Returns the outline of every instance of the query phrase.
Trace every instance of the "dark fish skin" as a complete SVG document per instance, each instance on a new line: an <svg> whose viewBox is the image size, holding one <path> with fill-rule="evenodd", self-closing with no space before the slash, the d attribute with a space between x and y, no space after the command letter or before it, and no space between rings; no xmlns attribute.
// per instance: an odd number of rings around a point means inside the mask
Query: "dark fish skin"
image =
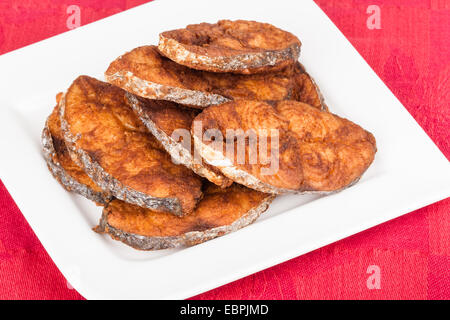
<svg viewBox="0 0 450 320"><path fill-rule="evenodd" d="M178 64L161 55L155 46L142 46L134 49L121 56L111 63L105 74L105 79L109 82L140 97L151 99L172 101L193 108L202 109L214 105L219 105L232 100L240 99L274 101L290 99L303 101L319 108L323 108L319 98L320 94L317 87L301 65L297 62L278 71L252 75L242 75L227 73L218 73L194 70Z"/></svg>
<svg viewBox="0 0 450 320"><path fill-rule="evenodd" d="M42 137L43 153L45 159L48 167L50 171L57 181L68 191L74 192L79 194L90 200L102 205L106 204L111 200L111 196L103 192L95 191L86 185L79 182L66 172L63 167L58 163L54 161L55 155L57 159L57 154L54 149L51 135L47 127L45 127L42 133Z"/></svg>
<svg viewBox="0 0 450 320"><path fill-rule="evenodd" d="M161 33L158 48L165 56L178 63L194 69L220 73L228 72L247 75L278 70L294 63L299 57L301 44L300 40L292 34L268 24L254 21L238 20L234 21L226 20L221 20L214 24L204 23L189 25L185 28Z"/></svg>
<svg viewBox="0 0 450 320"><path fill-rule="evenodd" d="M197 174L222 187L227 187L231 185L232 181L221 174L212 167L205 163L196 163L194 160L194 145L191 140L191 151L184 148L182 144L172 138L172 133L176 130L182 129L189 133L193 120L198 112L198 110L185 108L173 102L138 98L134 95L127 93L132 109L147 128L156 138L170 155L174 159L179 163L194 171Z"/></svg>
<svg viewBox="0 0 450 320"><path fill-rule="evenodd" d="M207 182L204 196L192 214L179 218L163 213L156 213L150 210L131 205L117 200L111 202L104 210L98 226L94 229L96 232L109 234L113 239L118 240L136 249L143 250L154 250L190 246L195 245L238 230L252 223L266 210L275 196L258 192L236 184L224 189Z"/></svg>
<svg viewBox="0 0 450 320"><path fill-rule="evenodd" d="M68 154L67 149L63 140L61 140L62 136L59 119L58 110L58 106L56 106L46 122L41 137L43 155L49 169L52 174L55 178L65 189L79 194L101 205L107 204L113 198L107 193L102 190L85 174L83 170L74 163Z"/></svg>
<svg viewBox="0 0 450 320"><path fill-rule="evenodd" d="M119 88L86 76L80 76L74 82L61 101L60 112L61 127L64 134L65 141L72 159L80 166L95 183L118 199L144 207L181 216L192 212L196 204L202 198L201 185L201 179L183 166L173 164L169 156L154 137L145 127L135 115L127 103L126 92Z"/></svg>

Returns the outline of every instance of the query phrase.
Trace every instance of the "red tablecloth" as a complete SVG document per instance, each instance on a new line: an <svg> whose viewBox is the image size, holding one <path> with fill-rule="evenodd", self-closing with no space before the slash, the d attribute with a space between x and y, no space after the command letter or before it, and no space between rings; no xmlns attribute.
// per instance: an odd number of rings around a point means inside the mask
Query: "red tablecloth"
<svg viewBox="0 0 450 320"><path fill-rule="evenodd" d="M307 299L314 298L363 299L450 299L450 200L447 199L336 243L198 296L199 299ZM448 158L450 154L450 111L450 0L317 0L317 2L390 88ZM32 231L5 188L0 181L0 299L82 299L80 295L68 285ZM66 31L67 7L74 4L81 8L81 23L86 24L147 1L143 0L68 0L61 1L3 0L0 4L0 54ZM367 26L367 7L374 4L379 6L381 15L381 29L370 30ZM380 289L369 289L367 283L369 266L379 266Z"/></svg>

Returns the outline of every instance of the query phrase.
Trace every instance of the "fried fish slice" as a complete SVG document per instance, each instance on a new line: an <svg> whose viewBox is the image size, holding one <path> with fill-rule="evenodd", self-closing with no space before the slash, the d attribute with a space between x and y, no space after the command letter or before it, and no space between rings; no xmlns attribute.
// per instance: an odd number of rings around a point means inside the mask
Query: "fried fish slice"
<svg viewBox="0 0 450 320"><path fill-rule="evenodd" d="M296 85L292 75L300 70L290 66L278 72L267 73L247 76L234 74L205 72L191 69L178 64L162 56L155 46L145 46L134 49L123 55L111 63L105 74L105 79L109 82L139 96L146 98L171 101L196 108L203 108L213 105L218 105L234 99L271 100L269 101L291 99Z"/></svg>
<svg viewBox="0 0 450 320"><path fill-rule="evenodd" d="M127 94L130 104L132 108L147 128L159 141L175 162L183 165L192 170L197 174L222 187L226 187L231 185L232 181L207 164L200 161L195 161L194 144L190 132L193 120L199 111L194 109L184 108L176 103L159 100L152 100L139 98L131 94ZM185 138L189 140L184 141Z"/></svg>
<svg viewBox="0 0 450 320"><path fill-rule="evenodd" d="M73 83L68 90L60 105L60 113L61 125L67 147L72 158L88 175L95 183L118 199L154 210L171 212L176 215L182 215L192 212L202 195L201 188L201 178L197 176L190 170L183 166L173 164L170 157L163 149L155 138L135 115L130 106L124 90L86 76L80 76Z"/></svg>
<svg viewBox="0 0 450 320"><path fill-rule="evenodd" d="M206 109L194 119L192 131L196 146L204 160L213 165L229 178L239 183L259 191L273 193L303 192L324 194L338 191L351 185L357 181L373 161L376 151L376 142L372 134L350 121L328 112L321 111L309 105L294 101L281 101L272 105L263 102L239 100ZM225 137L227 129L242 129L235 140L222 139L232 146L228 150L237 149L239 136L246 138L239 141L245 141L245 159L238 158L239 152L227 153L229 145L225 147L209 138L207 133ZM249 143L252 131L254 135L251 141L256 141L256 145ZM265 142L266 148L259 148ZM250 161L251 155L256 161Z"/></svg>
<svg viewBox="0 0 450 320"><path fill-rule="evenodd" d="M294 66L294 73L293 80L295 84L292 99L298 101L308 104L320 110L328 111L328 107L325 103L324 98L318 86L315 81L306 71L304 66L298 62Z"/></svg>
<svg viewBox="0 0 450 320"><path fill-rule="evenodd" d="M41 136L43 148L43 154L50 171L55 178L66 190L75 192L99 204L104 205L110 201L111 196L96 185L82 169L74 163L70 157L64 142L63 134L61 130L59 116L59 107L57 105L47 120Z"/></svg>
<svg viewBox="0 0 450 320"><path fill-rule="evenodd" d="M214 24L205 23L189 25L184 29L179 29L160 33L159 49L165 56L178 63L195 69L214 72L230 72L244 74L251 74L280 69L295 62L299 58L301 43L298 38L292 34L267 23L241 20L234 21L226 20L221 20Z"/></svg>
<svg viewBox="0 0 450 320"><path fill-rule="evenodd" d="M275 196L258 192L236 184L224 189L220 188L208 182L204 191L204 197L199 203L194 212L189 215L180 218L166 213L157 213L151 210L129 204L116 200L112 201L104 210L99 225L94 231L108 234L114 239L140 250L152 250L195 245L237 230L254 222L268 207Z"/></svg>

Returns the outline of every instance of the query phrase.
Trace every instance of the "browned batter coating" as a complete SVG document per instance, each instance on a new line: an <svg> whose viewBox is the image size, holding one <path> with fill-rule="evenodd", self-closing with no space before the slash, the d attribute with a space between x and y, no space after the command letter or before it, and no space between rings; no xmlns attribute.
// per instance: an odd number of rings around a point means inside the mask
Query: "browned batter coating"
<svg viewBox="0 0 450 320"><path fill-rule="evenodd" d="M309 105L294 101L281 101L272 105L263 102L239 100L219 106L210 107L197 116L194 122L201 121L203 128L203 132L208 129L218 129L225 138L227 129L241 129L245 131L252 129L258 135L258 139L265 136L257 130L266 129L269 134L271 129L276 129L279 135L279 143L278 147L268 139L268 155L272 154L273 160L279 163L278 171L269 175L264 175L260 169L270 167L261 163L258 148L258 161L255 165L246 159L244 164L239 164L237 158L237 151L229 164L220 164L216 166L224 175L237 182L263 192L279 193L290 192L332 192L340 190L357 181L373 161L376 150L376 142L372 134L350 121L328 112L321 111ZM210 162L217 159L217 155L212 148L213 142L205 140L200 141L201 137L193 129L193 133L203 158ZM249 155L249 143L246 143L246 155ZM223 156L225 147L217 153Z"/></svg>
<svg viewBox="0 0 450 320"><path fill-rule="evenodd" d="M214 168L200 161L194 161L194 145L193 140L189 133L193 120L199 111L195 109L185 108L178 104L172 102L160 100L153 100L141 98L132 95L128 95L130 102L132 108L150 132L154 135L176 163L182 164L189 168L199 175L220 186L225 187L230 185L232 181L224 176ZM177 137L177 133L181 133L181 137ZM186 137L182 136L183 132L186 133ZM184 142L184 138L189 139Z"/></svg>
<svg viewBox="0 0 450 320"><path fill-rule="evenodd" d="M252 75L238 75L226 73L216 73L194 70L178 64L162 56L155 46L143 46L135 49L123 55L111 63L105 75L107 81L139 96L146 98L168 100L193 107L200 108L221 104L230 100L237 99L268 100L274 101L278 100L293 99L294 92L301 90L294 87L298 84L293 77L298 73L305 72L299 68L290 66L276 72Z"/></svg>
<svg viewBox="0 0 450 320"><path fill-rule="evenodd" d="M142 206L161 211L169 211L177 215L182 215L192 212L197 202L202 197L201 186L201 179L190 170L183 166L173 164L170 157L154 137L134 114L130 107L126 92L119 88L86 76L81 76L75 80L66 93L64 103L61 104L60 118L66 144L72 157L98 185L119 199Z"/></svg>
<svg viewBox="0 0 450 320"><path fill-rule="evenodd" d="M243 20L232 21L228 20L221 20L214 24L204 23L189 25L184 29L180 29L164 32L160 34L159 50L166 56L176 62L195 69L216 72L231 72L245 74L250 74L278 70L296 61L300 53L301 43L297 37L270 24Z"/></svg>
<svg viewBox="0 0 450 320"><path fill-rule="evenodd" d="M253 222L261 213L265 211L272 200L273 196L255 191L239 185L235 184L225 190L210 183L205 183L204 197L192 214L182 217L176 217L170 214L156 212L116 200L111 202L104 210L104 214L96 231L107 233L113 238L138 249L147 250L161 249L173 247L186 246L197 244L239 229Z"/></svg>
<svg viewBox="0 0 450 320"><path fill-rule="evenodd" d="M61 129L59 117L59 106L57 105L46 121L46 125L43 131L42 137L44 156L47 162L49 169L54 176L66 190L78 193L102 205L110 200L110 196L94 183L90 177L77 165L73 162L66 147Z"/></svg>
<svg viewBox="0 0 450 320"><path fill-rule="evenodd" d="M295 70L294 73L293 80L295 84L294 89L292 96L292 100L299 101L310 105L320 110L328 111L328 108L325 103L322 95L319 88L312 77L307 73L303 65L297 62L294 66Z"/></svg>

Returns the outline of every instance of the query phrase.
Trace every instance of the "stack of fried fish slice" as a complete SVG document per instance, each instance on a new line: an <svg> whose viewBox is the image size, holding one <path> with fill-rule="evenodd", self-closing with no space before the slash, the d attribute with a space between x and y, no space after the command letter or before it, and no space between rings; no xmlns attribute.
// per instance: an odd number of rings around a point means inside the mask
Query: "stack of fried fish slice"
<svg viewBox="0 0 450 320"><path fill-rule="evenodd" d="M255 221L267 208L276 195L288 193L313 193L326 194L339 191L356 183L375 158L376 144L373 135L350 121L330 113L315 82L298 61L301 44L297 37L266 23L222 20L215 24L203 23L176 30L161 33L159 45L136 48L113 61L105 73L106 83L87 76L79 76L66 91L57 95L57 103L47 120L42 134L43 150L50 171L65 189L82 195L104 208L96 230L137 249L152 250L194 245L239 229ZM236 133L231 142L244 141L241 151L229 153L230 141L219 147L215 138L227 136L229 129ZM268 132L275 132L276 139L266 143L263 153L261 145L270 138ZM253 133L254 145L249 142L249 132ZM257 161L241 161L242 153L246 160L254 157Z"/></svg>

